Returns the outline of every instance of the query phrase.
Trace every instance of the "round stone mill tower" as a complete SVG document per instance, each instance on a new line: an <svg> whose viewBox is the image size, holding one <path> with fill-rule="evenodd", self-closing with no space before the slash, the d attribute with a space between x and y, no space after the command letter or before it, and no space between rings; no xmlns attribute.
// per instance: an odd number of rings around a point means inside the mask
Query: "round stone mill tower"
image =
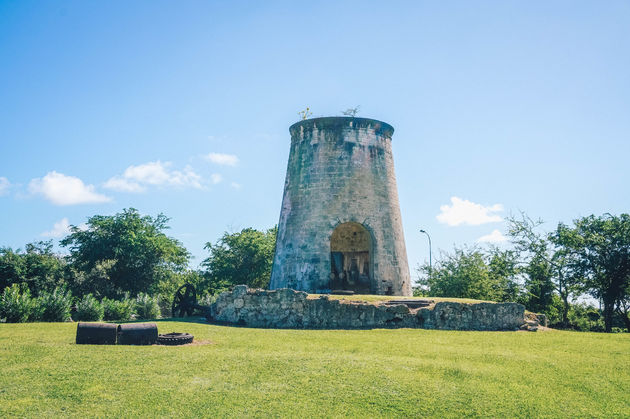
<svg viewBox="0 0 630 419"><path fill-rule="evenodd" d="M311 292L328 292L332 290L348 290L360 294L411 295L410 277L400 213L391 144L393 127L383 122L371 119L350 117L325 117L300 121L290 127L291 144L270 285L270 289L289 288Z"/></svg>

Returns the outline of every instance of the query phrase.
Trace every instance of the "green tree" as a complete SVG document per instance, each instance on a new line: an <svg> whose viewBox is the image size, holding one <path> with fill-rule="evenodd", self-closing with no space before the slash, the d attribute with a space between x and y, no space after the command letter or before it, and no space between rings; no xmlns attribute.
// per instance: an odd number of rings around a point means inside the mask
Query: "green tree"
<svg viewBox="0 0 630 419"><path fill-rule="evenodd" d="M10 248L4 248L0 249L0 291L14 283L23 283L27 285L32 295L37 296L41 293L46 292L50 292L57 287L65 285L65 276L66 262L64 258L54 253L52 240L30 243L26 245L26 249L23 253L20 250L14 251Z"/></svg>
<svg viewBox="0 0 630 419"><path fill-rule="evenodd" d="M630 333L630 281L627 282L623 290L623 294L620 297L617 303L617 309L620 316L625 326L628 333Z"/></svg>
<svg viewBox="0 0 630 419"><path fill-rule="evenodd" d="M534 254L526 263L522 270L526 277L524 282L524 286L526 293L523 300L524 304L528 310L539 313L547 313L552 306L555 287L552 280L553 276L552 264L539 254ZM566 315L568 308L568 302L565 301L563 316L563 321L566 325L567 319Z"/></svg>
<svg viewBox="0 0 630 419"><path fill-rule="evenodd" d="M19 253L19 250L15 251L9 247L0 248L0 292L15 283L17 284L26 282L25 269L25 261L22 254Z"/></svg>
<svg viewBox="0 0 630 419"><path fill-rule="evenodd" d="M522 213L520 219L513 217L508 218L509 229L508 234L511 238L516 250L520 256L523 271L526 276L525 283L527 294L525 298L525 305L531 311L548 313L552 308L554 291L558 293L563 303L562 314L562 325L568 328L570 301L576 298L582 291L582 281L579 273L574 270L572 262L576 257L575 253L566 248L559 239L558 232L546 233L539 231L539 227L543 224L542 220L534 220Z"/></svg>
<svg viewBox="0 0 630 419"><path fill-rule="evenodd" d="M225 233L215 245L209 242L204 247L210 251L210 256L202 262L202 266L206 268L205 276L207 289L214 293L233 285L245 284L251 287L266 288L269 283L277 233L277 227L263 231L259 231L252 228L246 228L236 233Z"/></svg>
<svg viewBox="0 0 630 419"><path fill-rule="evenodd" d="M606 214L602 216L593 215L575 220L572 227L562 224L558 225L556 241L574 256L570 262L571 268L583 276L587 290L594 297L600 299L603 305L603 315L606 332L611 332L615 312L623 312L622 305L627 303L627 294L630 278L630 215L624 214L617 216Z"/></svg>
<svg viewBox="0 0 630 419"><path fill-rule="evenodd" d="M485 252L477 248L455 248L453 253L442 254L439 260L435 263L431 273L427 264L420 268L422 274L419 284L427 295L438 297L450 297L480 299L498 301L515 301L520 293L520 289L516 279L518 273L514 253L510 251L503 251L494 247Z"/></svg>
<svg viewBox="0 0 630 419"><path fill-rule="evenodd" d="M522 292L521 287L517 279L520 271L518 265L517 253L511 250L502 250L496 247L491 247L486 256L489 272L490 279L493 286L497 301L512 302L519 300Z"/></svg>
<svg viewBox="0 0 630 419"><path fill-rule="evenodd" d="M127 292L135 296L140 292L152 292L158 284L186 268L189 258L189 253L178 241L165 235L163 231L167 229L168 218L161 214L154 218L150 216L141 216L136 209L131 208L112 216L103 216L97 215L90 218L85 229L71 225L71 234L61 241L61 245L70 248L70 260L76 272L82 273L83 287L100 297L118 297Z"/></svg>

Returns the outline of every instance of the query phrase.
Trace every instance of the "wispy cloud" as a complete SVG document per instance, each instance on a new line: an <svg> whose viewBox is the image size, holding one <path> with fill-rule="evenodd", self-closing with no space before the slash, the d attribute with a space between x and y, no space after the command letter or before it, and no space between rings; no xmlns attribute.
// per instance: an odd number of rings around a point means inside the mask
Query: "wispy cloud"
<svg viewBox="0 0 630 419"><path fill-rule="evenodd" d="M11 184L9 181L6 177L0 177L0 196L2 196L8 193L9 187L10 189Z"/></svg>
<svg viewBox="0 0 630 419"><path fill-rule="evenodd" d="M477 240L478 243L501 243L507 241L507 237L506 237L497 229L495 229L489 234L483 236L478 239Z"/></svg>
<svg viewBox="0 0 630 419"><path fill-rule="evenodd" d="M70 232L70 226L68 218L64 218L54 224L52 230L44 232L41 235L44 237L49 237L58 238L62 237L66 235Z"/></svg>
<svg viewBox="0 0 630 419"><path fill-rule="evenodd" d="M503 207L500 203L490 206L485 206L463 199L456 197L450 197L451 205L444 205L440 206L441 213L436 216L437 220L450 226L467 225L478 225L502 221L502 217L494 213L503 211Z"/></svg>
<svg viewBox="0 0 630 419"><path fill-rule="evenodd" d="M220 165L232 166L236 166L239 162L238 156L232 154L214 153L210 153L203 156L204 159L213 163Z"/></svg>
<svg viewBox="0 0 630 419"><path fill-rule="evenodd" d="M171 170L172 163L168 162L155 161L135 166L129 166L122 175L115 176L106 181L103 186L109 189L125 192L142 192L146 190L147 186L169 186L202 188L202 178L190 166L186 166L183 170Z"/></svg>
<svg viewBox="0 0 630 419"><path fill-rule="evenodd" d="M231 182L230 186L235 189L241 189L242 187L242 185L236 182Z"/></svg>
<svg viewBox="0 0 630 419"><path fill-rule="evenodd" d="M55 171L51 171L42 178L36 178L31 180L28 188L31 193L41 195L46 199L56 205L70 205L92 203L102 203L111 201L110 197L97 193L93 185L87 185L79 178L62 174Z"/></svg>
<svg viewBox="0 0 630 419"><path fill-rule="evenodd" d="M217 184L223 181L223 176L220 174L216 174L216 173L211 175L211 181L213 184Z"/></svg>

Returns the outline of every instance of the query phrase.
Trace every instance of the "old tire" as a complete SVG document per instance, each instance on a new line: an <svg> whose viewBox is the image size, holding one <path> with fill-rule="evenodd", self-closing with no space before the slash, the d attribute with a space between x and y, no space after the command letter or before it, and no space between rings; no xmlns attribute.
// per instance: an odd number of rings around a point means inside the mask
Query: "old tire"
<svg viewBox="0 0 630 419"><path fill-rule="evenodd" d="M157 339L157 343L160 345L171 345L169 346L182 345L192 343L194 336L188 333L169 333L167 334L160 334Z"/></svg>

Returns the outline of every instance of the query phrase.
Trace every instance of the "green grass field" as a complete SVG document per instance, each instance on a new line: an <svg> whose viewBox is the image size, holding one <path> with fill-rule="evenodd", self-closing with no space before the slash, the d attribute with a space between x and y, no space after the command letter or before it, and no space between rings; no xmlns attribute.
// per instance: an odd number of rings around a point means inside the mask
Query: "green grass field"
<svg viewBox="0 0 630 419"><path fill-rule="evenodd" d="M250 416L269 417L351 416L356 417L411 416L457 417L462 416L517 417L630 417L630 335L550 331L534 333L522 332L462 332L401 329L397 330L269 330L216 326L191 322L159 321L159 332L188 331L204 343L180 347L100 346L74 345L76 324L0 324L0 417L115 417L171 417L175 416L234 417Z"/></svg>

